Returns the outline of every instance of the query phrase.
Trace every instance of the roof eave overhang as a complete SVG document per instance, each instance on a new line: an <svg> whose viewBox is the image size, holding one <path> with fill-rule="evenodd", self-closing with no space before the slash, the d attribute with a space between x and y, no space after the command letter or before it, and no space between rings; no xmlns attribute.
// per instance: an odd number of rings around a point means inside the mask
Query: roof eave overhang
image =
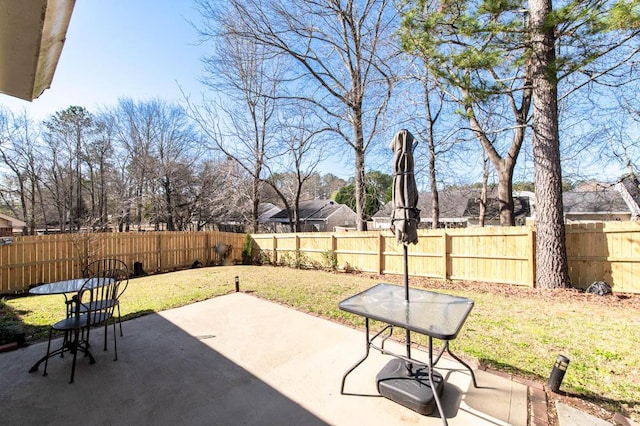
<svg viewBox="0 0 640 426"><path fill-rule="evenodd" d="M0 92L11 96L30 101L39 97L51 84L66 37L67 30L76 0L3 0L0 4Z"/></svg>

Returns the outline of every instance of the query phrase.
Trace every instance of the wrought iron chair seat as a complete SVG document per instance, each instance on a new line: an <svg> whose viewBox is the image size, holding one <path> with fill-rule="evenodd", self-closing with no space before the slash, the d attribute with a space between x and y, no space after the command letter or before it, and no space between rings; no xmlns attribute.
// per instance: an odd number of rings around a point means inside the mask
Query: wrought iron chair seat
<svg viewBox="0 0 640 426"><path fill-rule="evenodd" d="M97 312L99 313L90 315L86 314L75 315L59 321L52 326L54 330L61 331L73 331L80 328L89 326L90 327L94 327L98 325L101 325L113 317L112 313L102 312Z"/></svg>
<svg viewBox="0 0 640 426"><path fill-rule="evenodd" d="M47 375L48 360L51 354L51 343L53 330L65 332L65 337L61 348L53 352L63 354L67 350L73 354L71 377L69 383L73 383L77 356L78 351L83 352L90 358L91 365L96 361L88 349L89 345L89 331L92 327L104 326L104 350L107 351L107 331L109 322L113 323L114 355L114 361L117 360L117 349L116 328L114 310L117 304L118 287L125 274L120 270L108 270L99 272L93 276L86 279L80 290L72 298L68 304L67 317L53 324L50 330L44 371L43 375ZM88 339L84 340L84 330L86 330ZM82 339L79 332L82 332ZM72 337L68 338L71 332Z"/></svg>
<svg viewBox="0 0 640 426"><path fill-rule="evenodd" d="M113 258L102 258L94 261L88 264L83 270L83 276L88 277L92 276L101 271L110 270L118 270L122 271L122 279L119 285L117 293L115 297L115 306L117 309L117 315L120 332L120 335L123 336L120 308L120 298L128 286L129 280L129 274L127 265L121 260ZM90 311L97 308L99 303L106 303L103 301L95 301L96 305L89 308ZM81 306L81 313L83 308Z"/></svg>

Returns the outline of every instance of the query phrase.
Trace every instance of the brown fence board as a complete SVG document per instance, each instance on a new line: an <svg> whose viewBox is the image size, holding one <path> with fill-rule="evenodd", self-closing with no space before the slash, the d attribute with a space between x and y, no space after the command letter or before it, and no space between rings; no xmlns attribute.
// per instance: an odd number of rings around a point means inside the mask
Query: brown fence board
<svg viewBox="0 0 640 426"><path fill-rule="evenodd" d="M133 262L141 262L146 272L162 272L189 267L197 260L204 264L218 263L221 259L215 252L216 244L223 243L231 246L231 261L239 261L245 235L219 232L150 232L148 233L88 233L19 237L15 237L10 245L0 246L0 294L16 293L25 291L31 286L81 276L83 267L91 260L106 257L116 257L124 261L133 272Z"/></svg>

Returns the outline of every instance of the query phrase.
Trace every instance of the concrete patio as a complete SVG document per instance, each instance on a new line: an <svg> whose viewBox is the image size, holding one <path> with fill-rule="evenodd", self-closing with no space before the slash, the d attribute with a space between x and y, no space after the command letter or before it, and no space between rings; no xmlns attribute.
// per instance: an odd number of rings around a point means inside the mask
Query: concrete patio
<svg viewBox="0 0 640 426"><path fill-rule="evenodd" d="M339 392L342 375L365 352L363 332L242 293L236 293L124 322L124 337L118 337L118 362L113 362L112 337L109 331L109 352L102 351L100 331L92 332L93 350L97 363L90 366L86 358L79 358L74 384L68 384L71 364L71 356L50 359L47 378L41 371L29 374L28 370L46 351L46 342L0 354L0 422L4 425L46 424L265 425L398 425L402 424L441 425L437 410L431 416L423 416L377 395L374 377L390 358L373 351L368 359L347 378L344 396ZM472 388L470 374L457 362L443 358L436 369L447 379L443 396L444 413L450 425L527 425L527 386L483 371L475 371L480 389ZM389 349L402 354L403 345L388 341ZM425 353L415 350L413 356L425 360Z"/></svg>

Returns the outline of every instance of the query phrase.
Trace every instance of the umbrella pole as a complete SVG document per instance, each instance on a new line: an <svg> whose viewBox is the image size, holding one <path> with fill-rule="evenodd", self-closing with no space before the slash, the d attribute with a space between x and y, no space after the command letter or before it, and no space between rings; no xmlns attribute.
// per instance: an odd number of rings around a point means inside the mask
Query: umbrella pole
<svg viewBox="0 0 640 426"><path fill-rule="evenodd" d="M408 249L406 244L403 244L404 271L405 300L405 302L408 306L409 302L409 294L408 271ZM407 358L411 358L411 341L410 332L407 328L406 333L406 348ZM412 369L412 363L408 362L406 365L407 368L411 373Z"/></svg>

